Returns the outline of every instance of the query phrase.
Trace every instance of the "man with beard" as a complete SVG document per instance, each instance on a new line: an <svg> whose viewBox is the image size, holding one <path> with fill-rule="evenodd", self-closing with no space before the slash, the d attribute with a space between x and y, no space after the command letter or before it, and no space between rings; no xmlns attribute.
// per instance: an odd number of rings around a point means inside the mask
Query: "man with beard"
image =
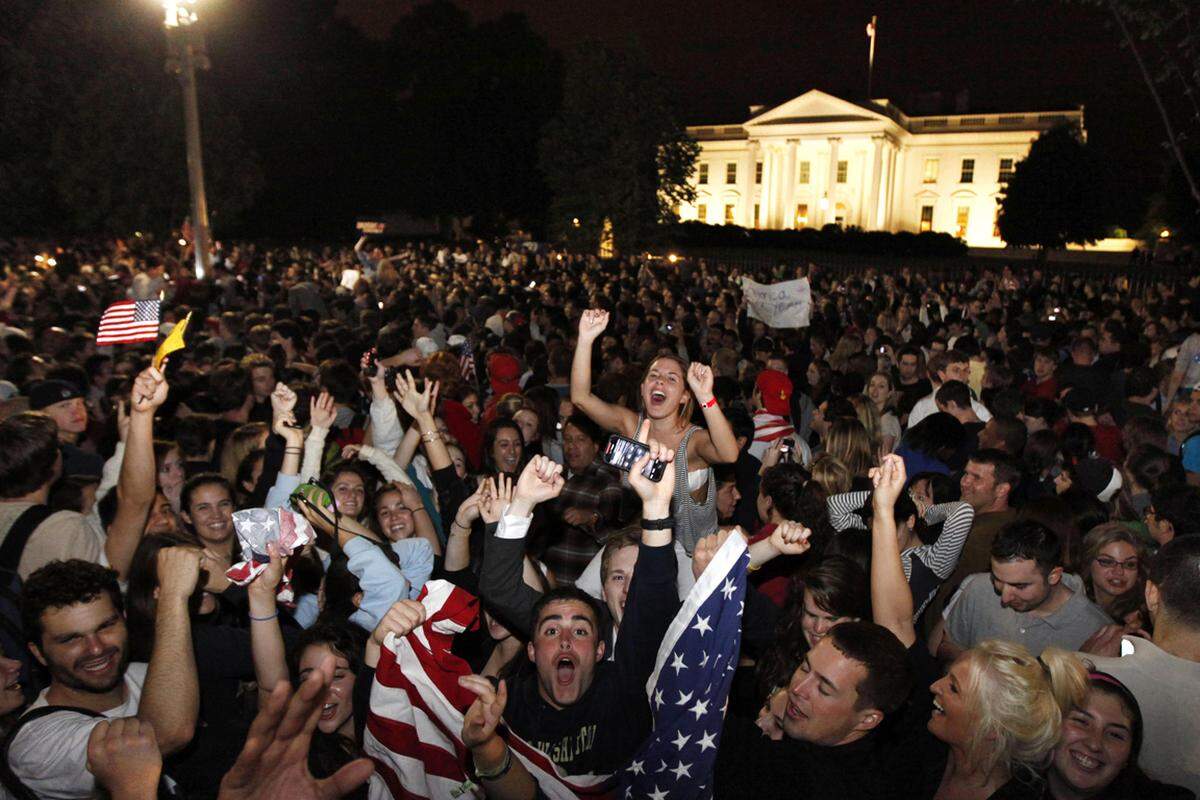
<svg viewBox="0 0 1200 800"><path fill-rule="evenodd" d="M105 718L135 717L153 726L158 748L165 755L182 749L192 739L198 712L198 682L187 606L199 578L200 551L194 548L170 547L158 552L157 569L159 582L154 646L149 663L128 663L128 636L116 573L96 564L78 560L52 562L31 575L23 586L21 600L22 619L32 653L51 673L51 684L35 700L10 738L7 755L12 774L38 797L87 798L99 796L96 780L87 767L88 740L94 727Z"/></svg>

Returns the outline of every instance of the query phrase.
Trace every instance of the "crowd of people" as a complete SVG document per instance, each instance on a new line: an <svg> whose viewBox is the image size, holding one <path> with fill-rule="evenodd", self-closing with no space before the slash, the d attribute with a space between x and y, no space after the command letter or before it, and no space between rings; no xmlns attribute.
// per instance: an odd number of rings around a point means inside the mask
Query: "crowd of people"
<svg viewBox="0 0 1200 800"><path fill-rule="evenodd" d="M478 697L457 732L474 797L535 798L543 791L497 733L505 725L570 775L624 771L653 726L646 684L668 626L722 542L746 536L751 563L741 639L725 654L737 666L707 793L718 798L1186 798L1200 789L1200 276L1158 283L1026 269L828 271L789 263L745 271L700 259L639 256L602 260L517 240L460 244L362 239L351 249L216 244L210 274L196 280L182 251L140 234L126 241L0 244L0 598L2 793L13 798L391 797L363 755L380 648L425 624L427 583L442 579L480 599L478 626L455 636L453 649L473 670L460 684ZM252 508L288 508L308 518L317 540L289 556L272 544L257 578L242 586L225 575L243 557L233 513ZM107 306L127 298L158 305L163 333L191 313L186 345L156 369L153 343L96 347L97 322ZM742 296L742 277L766 283L807 278L813 299L808 327L772 330ZM616 458L625 438L646 446L633 465Z"/></svg>

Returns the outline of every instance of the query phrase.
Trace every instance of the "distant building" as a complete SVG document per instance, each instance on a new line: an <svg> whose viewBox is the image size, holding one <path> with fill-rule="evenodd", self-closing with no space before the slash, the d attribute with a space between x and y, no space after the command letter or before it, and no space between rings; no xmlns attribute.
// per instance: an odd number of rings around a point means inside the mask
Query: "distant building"
<svg viewBox="0 0 1200 800"><path fill-rule="evenodd" d="M976 247L1003 247L995 222L1001 189L1040 132L1064 123L1084 128L1083 109L1050 112L909 117L884 98L860 105L817 90L812 91L770 108L750 107L751 118L741 124L688 127L688 132L702 145L693 179L698 195L694 204L679 207L679 219L771 229L821 227L829 223L871 230L947 232Z"/></svg>

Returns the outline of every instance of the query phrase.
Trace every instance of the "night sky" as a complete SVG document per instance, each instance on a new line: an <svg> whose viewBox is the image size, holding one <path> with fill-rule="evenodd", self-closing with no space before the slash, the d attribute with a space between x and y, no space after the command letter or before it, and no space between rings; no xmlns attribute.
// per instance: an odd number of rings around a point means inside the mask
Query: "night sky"
<svg viewBox="0 0 1200 800"><path fill-rule="evenodd" d="M853 100L866 97L867 24L872 14L879 15L874 96L887 97L911 115L917 93L940 91L951 97L964 88L970 92L970 111L1034 111L1085 106L1089 140L1109 159L1127 193L1122 216L1137 221L1145 211L1144 197L1156 184L1163 163L1161 123L1134 62L1101 12L1051 0L999 0L899 2L807 2L764 0L750 2L611 0L464 0L458 4L479 21L511 11L525 13L533 27L560 50L585 37L618 43L636 36L658 70L678 89L686 124L743 122L750 104L780 102L815 87ZM340 0L338 9L368 34L382 38L415 3L395 0Z"/></svg>

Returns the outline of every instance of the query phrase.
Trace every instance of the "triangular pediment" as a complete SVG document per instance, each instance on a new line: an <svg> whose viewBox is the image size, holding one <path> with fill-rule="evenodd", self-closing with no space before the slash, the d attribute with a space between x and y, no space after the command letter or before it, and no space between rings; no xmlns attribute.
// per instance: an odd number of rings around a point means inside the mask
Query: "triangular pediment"
<svg viewBox="0 0 1200 800"><path fill-rule="evenodd" d="M887 120L887 116L866 106L847 101L817 89L812 89L799 96L762 111L744 123L747 127L792 124L802 124L808 122L860 121Z"/></svg>

